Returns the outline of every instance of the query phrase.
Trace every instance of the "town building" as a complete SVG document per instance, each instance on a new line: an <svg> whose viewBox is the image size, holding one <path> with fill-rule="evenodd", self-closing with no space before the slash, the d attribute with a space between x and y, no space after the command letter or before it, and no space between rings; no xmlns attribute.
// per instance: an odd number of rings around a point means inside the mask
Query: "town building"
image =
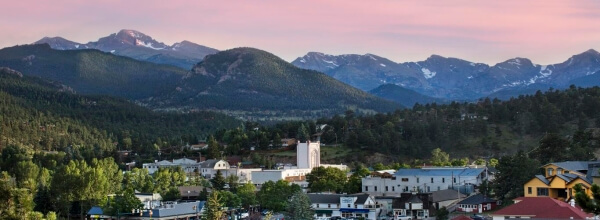
<svg viewBox="0 0 600 220"><path fill-rule="evenodd" d="M588 194L591 196L591 190L589 190L592 184L594 177L598 175L587 171L591 169L597 172L600 162L596 161L567 161L565 162L550 163L542 166L545 175L537 175L528 182L524 184L524 193L525 197L549 197L561 200L562 201L567 201L575 196L574 186L580 184L581 184Z"/></svg>
<svg viewBox="0 0 600 220"><path fill-rule="evenodd" d="M513 200L514 204L501 209L491 214L493 220L516 219L520 219L524 218L531 219L550 219L554 220L563 219L592 219L594 215L582 211L581 208L576 207L574 202L568 203L548 197L520 197Z"/></svg>
<svg viewBox="0 0 600 220"><path fill-rule="evenodd" d="M481 213L489 211L495 209L498 205L496 200L493 199L482 194L475 194L459 202L458 201L457 211L461 212L476 213Z"/></svg>
<svg viewBox="0 0 600 220"><path fill-rule="evenodd" d="M394 216L407 216L416 219L426 219L430 216L430 212L436 209L432 205L432 201L431 194L427 193L403 193L399 198L394 200L392 207Z"/></svg>
<svg viewBox="0 0 600 220"><path fill-rule="evenodd" d="M489 179L485 168L453 167L426 167L418 169L400 169L392 175L369 176L362 178L362 192L377 196L381 196L400 195L401 193L416 192L430 192L448 189L456 189L465 194L469 194L474 192L474 186L478 186L485 180Z"/></svg>
<svg viewBox="0 0 600 220"><path fill-rule="evenodd" d="M311 202L311 206L315 211L315 218L330 218L336 216L344 218L359 218L361 217L365 219L376 220L380 210L373 197L367 194L355 194L351 195L341 194L317 194L309 193L308 196Z"/></svg>

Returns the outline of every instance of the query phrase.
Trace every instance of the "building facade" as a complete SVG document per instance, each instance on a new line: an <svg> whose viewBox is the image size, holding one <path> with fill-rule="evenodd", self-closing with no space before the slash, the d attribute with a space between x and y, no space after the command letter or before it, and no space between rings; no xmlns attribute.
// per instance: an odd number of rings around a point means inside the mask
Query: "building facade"
<svg viewBox="0 0 600 220"><path fill-rule="evenodd" d="M361 218L372 220L376 220L380 210L375 201L374 198L366 194L356 194L352 195L340 194L314 194L311 193L307 195L311 201L311 206L315 211L315 219L328 219L335 216L346 218Z"/></svg>
<svg viewBox="0 0 600 220"><path fill-rule="evenodd" d="M488 178L485 168L470 168L462 167L458 168L454 167L450 168L440 167L429 167L431 168L411 169L399 169L394 175L377 177L373 176L368 176L362 179L362 192L377 196L398 195L402 193L415 192L430 192L448 189L456 189L461 191L461 193L472 193L474 186L479 186L482 182Z"/></svg>

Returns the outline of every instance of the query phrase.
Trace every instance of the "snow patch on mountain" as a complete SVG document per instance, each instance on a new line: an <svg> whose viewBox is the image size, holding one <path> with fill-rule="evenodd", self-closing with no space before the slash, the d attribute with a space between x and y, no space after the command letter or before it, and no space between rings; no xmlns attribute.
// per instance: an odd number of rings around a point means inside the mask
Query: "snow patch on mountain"
<svg viewBox="0 0 600 220"><path fill-rule="evenodd" d="M380 66L385 67L386 67L386 65L382 63L380 63Z"/></svg>
<svg viewBox="0 0 600 220"><path fill-rule="evenodd" d="M300 62L305 63L306 63L306 60L302 59L301 58Z"/></svg>
<svg viewBox="0 0 600 220"><path fill-rule="evenodd" d="M156 50L161 50L165 48L157 48L152 46L152 43L147 43L138 39L136 39L136 45L142 46Z"/></svg>
<svg viewBox="0 0 600 220"><path fill-rule="evenodd" d="M425 78L428 79L432 78L436 76L436 72L433 72L426 68L422 68L421 70Z"/></svg>
<svg viewBox="0 0 600 220"><path fill-rule="evenodd" d="M323 59L322 61L326 63L328 63L335 66L336 67L330 66L329 67L329 68L333 68L332 69L339 66L339 65L334 62L335 61L331 61L325 60Z"/></svg>
<svg viewBox="0 0 600 220"><path fill-rule="evenodd" d="M544 78L550 76L552 74L552 70L548 68L548 65L542 65L539 74L540 72L540 75L544 77Z"/></svg>
<svg viewBox="0 0 600 220"><path fill-rule="evenodd" d="M516 59L512 59L508 61L508 63L514 65L521 66L521 62L519 58L514 58Z"/></svg>

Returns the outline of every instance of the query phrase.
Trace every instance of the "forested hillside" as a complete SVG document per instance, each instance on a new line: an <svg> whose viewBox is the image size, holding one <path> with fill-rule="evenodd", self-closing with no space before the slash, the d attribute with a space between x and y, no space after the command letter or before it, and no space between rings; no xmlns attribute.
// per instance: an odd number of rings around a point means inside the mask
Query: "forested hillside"
<svg viewBox="0 0 600 220"><path fill-rule="evenodd" d="M267 118L285 117L296 118L303 116L310 118L317 116L329 116L341 113L348 108L355 109L365 112L389 112L401 107L399 104L379 98L340 82L322 73L298 68L270 53L252 48L236 48L208 56L194 67L189 75L185 76L178 88L168 95L145 101L151 108L177 108L200 109L235 110L256 114L267 112Z"/></svg>
<svg viewBox="0 0 600 220"><path fill-rule="evenodd" d="M73 88L77 93L86 94L97 94L108 95L130 99L138 99L156 96L175 89L177 81L185 74L186 70L171 66L139 61L126 57L118 56L108 53L90 49L82 50L55 50L45 43L37 45L27 45L11 47L0 50L0 65L14 69L30 76L37 76L45 79L59 82Z"/></svg>
<svg viewBox="0 0 600 220"><path fill-rule="evenodd" d="M121 99L101 96L84 96L71 93L68 87L36 78L24 76L19 72L6 68L0 68L0 150L9 145L17 145L33 151L62 151L66 152L75 159L80 158L102 158L112 155L116 149L129 150L134 150L140 154L157 152L157 148L171 146L171 144L192 143L219 129L234 127L241 122L217 113L203 112L184 114L156 113Z"/></svg>
<svg viewBox="0 0 600 220"><path fill-rule="evenodd" d="M440 148L455 158L469 157L473 159L510 155L520 150L524 150L541 161L578 160L585 160L593 158L592 152L598 149L600 135L597 128L600 124L600 87L582 88L572 87L566 90L552 90L515 98L505 101L485 99L475 103L453 103L446 105L416 105L411 109L398 110L392 113L371 115L358 115L351 111L347 111L345 116L338 116L313 121L281 123L271 128L262 128L256 131L249 127L245 132L238 129L218 133L216 137L229 144L245 146L257 139L263 148L268 148L268 137L301 137L305 128L308 133L323 132L321 139L324 144L343 144L343 147L359 150L361 153L350 154L341 162L358 161L373 163L370 157L375 151L386 156L386 162L399 161L413 161L417 159L429 159L432 149ZM561 157L549 156L547 148L551 151L565 151ZM328 124L321 130L316 129L318 124Z"/></svg>

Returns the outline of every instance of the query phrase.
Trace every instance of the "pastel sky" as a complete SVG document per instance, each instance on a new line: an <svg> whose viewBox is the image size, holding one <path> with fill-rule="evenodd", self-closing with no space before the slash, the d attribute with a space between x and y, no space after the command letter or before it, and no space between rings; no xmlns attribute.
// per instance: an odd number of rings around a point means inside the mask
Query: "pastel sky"
<svg viewBox="0 0 600 220"><path fill-rule="evenodd" d="M44 1L20 0L3 2L0 17L0 47L31 43L45 36L61 36L70 40L85 43L124 29L138 30L168 44L187 40L222 50L242 46L256 47L273 53L289 61L310 51L316 51L332 54L359 54L372 53L399 62L424 60L432 54L465 59L472 61L493 64L515 57L526 57L539 64L548 64L562 62L572 55L591 49L600 50L600 0L489 0L417 0L413 1L393 0L236 0L196 0L192 1L176 0L107 0L99 1L77 0L60 0Z"/></svg>

